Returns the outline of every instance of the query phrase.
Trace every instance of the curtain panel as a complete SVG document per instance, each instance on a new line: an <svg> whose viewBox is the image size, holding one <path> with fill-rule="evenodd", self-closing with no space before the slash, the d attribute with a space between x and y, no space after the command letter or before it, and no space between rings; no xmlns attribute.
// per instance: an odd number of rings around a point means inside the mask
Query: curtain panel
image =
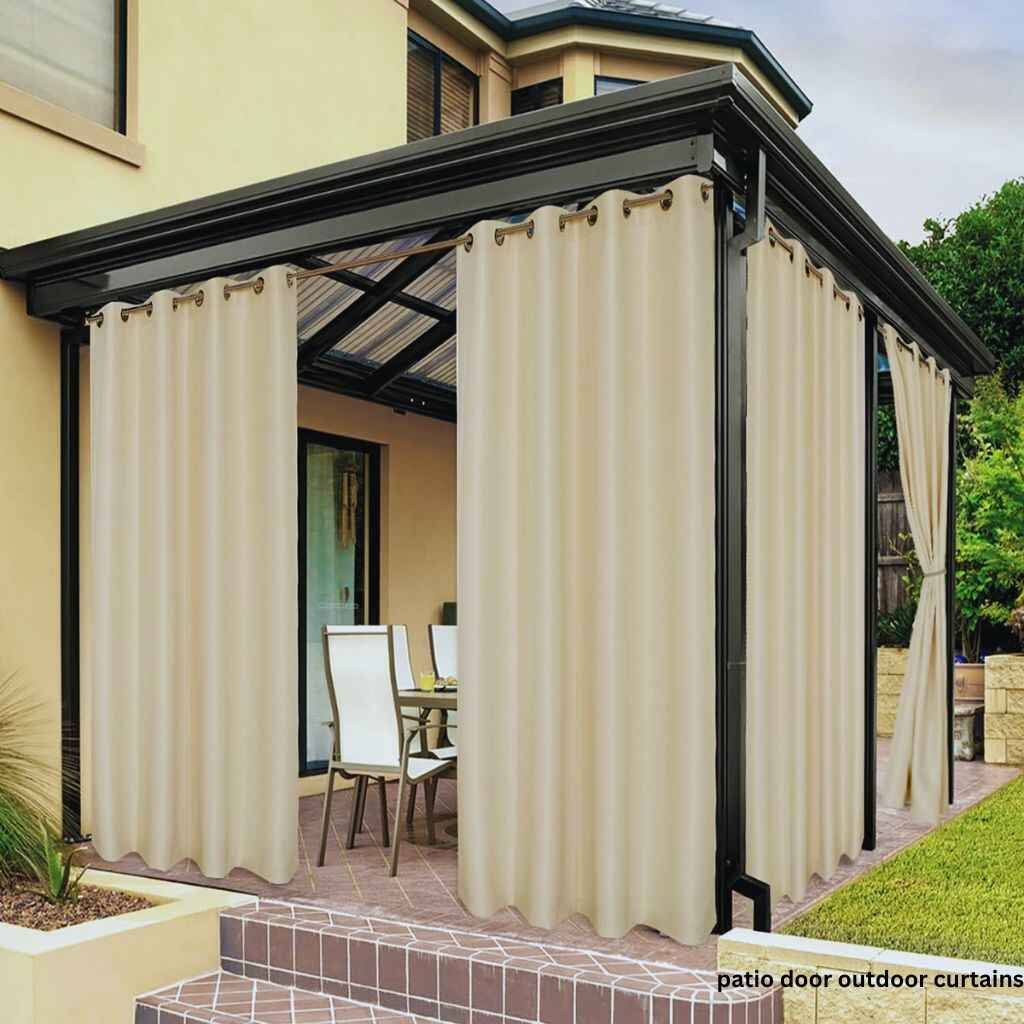
<svg viewBox="0 0 1024 1024"><path fill-rule="evenodd" d="M749 873L770 883L773 898L801 899L813 873L828 879L844 854L853 859L860 853L863 836L865 576L864 568L865 440L864 324L860 301L838 289L830 270L814 268L798 241L780 240L771 232L748 252L747 573L747 859Z"/></svg>
<svg viewBox="0 0 1024 1024"><path fill-rule="evenodd" d="M92 461L94 842L99 855L110 861L135 851L152 867L163 870L188 857L208 876L221 877L240 866L278 884L290 880L297 864L296 734L297 730L296 291L281 267L263 273L264 286L226 293L223 278L205 282L202 305L162 292L153 295L150 314L111 303L91 330L91 457Z"/></svg>
<svg viewBox="0 0 1024 1024"><path fill-rule="evenodd" d="M561 210L546 207L533 214L533 234L517 231L496 244L494 222L476 224L471 252L459 251L459 369L458 556L460 700L460 897L472 913L484 917L509 904L546 929L579 912L603 935L616 937L641 922L688 943L703 942L714 925L715 823L715 446L714 219L710 185L692 176L671 182L672 206L642 205L623 215L624 192L611 191L596 199L597 219L560 221Z"/></svg>
<svg viewBox="0 0 1024 1024"><path fill-rule="evenodd" d="M949 370L938 371L934 359L923 360L917 344L903 345L892 326L885 324L883 334L892 379L902 487L916 555L923 574L903 688L901 692L882 797L885 806L902 808L910 798L912 818L919 823L937 824L947 801L948 772L947 757L948 729L946 691L949 656L945 591L947 544L949 448L949 419L951 414L952 388Z"/></svg>

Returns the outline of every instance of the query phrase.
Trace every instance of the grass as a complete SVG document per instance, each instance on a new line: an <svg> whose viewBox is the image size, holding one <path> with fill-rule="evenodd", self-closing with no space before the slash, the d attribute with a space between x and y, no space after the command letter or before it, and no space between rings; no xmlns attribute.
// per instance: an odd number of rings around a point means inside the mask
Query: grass
<svg viewBox="0 0 1024 1024"><path fill-rule="evenodd" d="M1024 965L1024 778L1019 778L979 804L817 904L782 930L788 934L936 955L956 957L1013 965Z"/></svg>

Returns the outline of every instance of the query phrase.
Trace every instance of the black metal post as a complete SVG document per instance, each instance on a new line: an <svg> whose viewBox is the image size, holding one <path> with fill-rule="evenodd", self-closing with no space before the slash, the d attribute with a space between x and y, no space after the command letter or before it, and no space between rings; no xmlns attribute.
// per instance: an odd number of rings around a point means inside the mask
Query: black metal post
<svg viewBox="0 0 1024 1024"><path fill-rule="evenodd" d="M83 340L81 329L61 331L60 376L60 612L61 646L61 735L62 831L67 841L81 840L80 710L79 529L79 427L80 345Z"/></svg>
<svg viewBox="0 0 1024 1024"><path fill-rule="evenodd" d="M878 508L877 453L878 371L877 316L869 310L865 310L864 318L865 370L865 528L864 685L864 824L862 849L874 850L876 846L877 786L877 716L876 712L877 672L878 556Z"/></svg>
<svg viewBox="0 0 1024 1024"><path fill-rule="evenodd" d="M955 582L956 564L956 515L957 421L958 398L955 386L951 385L952 389L949 429L947 512L946 595L947 644L948 649L947 666L947 744L948 802L952 806L955 796L954 728L955 724L954 674L956 606Z"/></svg>
<svg viewBox="0 0 1024 1024"><path fill-rule="evenodd" d="M716 724L717 736L716 929L720 934L732 928L732 896L734 891L753 900L755 929L769 931L771 926L770 886L746 875L746 361L746 247L762 237L764 221L764 153L758 151L750 176L744 231L736 235L732 188L718 180L715 189L716 254Z"/></svg>

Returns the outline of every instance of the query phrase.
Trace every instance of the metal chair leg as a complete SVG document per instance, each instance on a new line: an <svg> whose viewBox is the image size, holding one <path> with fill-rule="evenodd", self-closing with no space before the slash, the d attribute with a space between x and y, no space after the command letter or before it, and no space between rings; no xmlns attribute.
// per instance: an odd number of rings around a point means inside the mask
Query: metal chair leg
<svg viewBox="0 0 1024 1024"><path fill-rule="evenodd" d="M413 824L414 818L417 789L417 784L413 783L409 789L409 797L407 802L406 819L406 825L411 828Z"/></svg>
<svg viewBox="0 0 1024 1024"><path fill-rule="evenodd" d="M437 783L437 779L435 776L424 783L424 790L426 810L427 833L429 845L436 845L436 840L434 811Z"/></svg>
<svg viewBox="0 0 1024 1024"><path fill-rule="evenodd" d="M356 778L353 794L348 833L346 844L346 849L352 849L355 844L355 838L357 829L359 822L361 797L364 792L366 780L366 776L360 776Z"/></svg>
<svg viewBox="0 0 1024 1024"><path fill-rule="evenodd" d="M390 845L389 834L388 809L387 805L386 784L385 778L383 776L378 779L382 836L381 841L382 847L385 848Z"/></svg>
<svg viewBox="0 0 1024 1024"><path fill-rule="evenodd" d="M327 786L324 797L321 835L318 855L317 866L324 866L328 833L330 822L330 814L333 795L333 782L335 769L330 766L327 777Z"/></svg>
<svg viewBox="0 0 1024 1024"><path fill-rule="evenodd" d="M357 825L357 829L358 833L364 833L366 799L370 781L369 777L365 778L359 800L359 811Z"/></svg>

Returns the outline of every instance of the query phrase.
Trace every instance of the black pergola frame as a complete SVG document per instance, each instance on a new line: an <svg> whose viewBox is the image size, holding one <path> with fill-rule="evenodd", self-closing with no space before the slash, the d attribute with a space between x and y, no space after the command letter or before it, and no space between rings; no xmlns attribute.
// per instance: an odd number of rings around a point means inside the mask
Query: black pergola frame
<svg viewBox="0 0 1024 1024"><path fill-rule="evenodd" d="M78 701L78 347L89 340L82 317L113 299L136 301L159 288L289 262L315 267L320 254L426 232L457 234L477 220L585 200L611 187L650 188L685 173L701 174L715 181L716 254L716 608L717 864L716 899L719 931L731 928L733 892L754 898L756 928L771 927L768 887L745 873L745 250L760 234L766 213L860 296L865 306L867 402L865 608L865 849L875 844L875 620L877 615L874 426L879 394L875 331L882 318L950 371L960 394L970 394L973 376L993 370L991 355L736 67L723 66L532 113L167 208L0 253L3 276L26 283L28 312L64 325L61 400L61 561L62 675L66 755L77 753ZM333 355L326 334L299 347L299 382L445 419L454 419L453 397L444 390L400 375L415 361L409 352L374 370ZM410 258L378 282L366 282L361 311L367 316L388 300L409 306ZM415 339L418 353L455 328L455 315L440 317L422 307L435 321L430 340ZM73 803L65 811L65 831L78 832L80 808ZM952 608L952 571L948 571L947 598Z"/></svg>

